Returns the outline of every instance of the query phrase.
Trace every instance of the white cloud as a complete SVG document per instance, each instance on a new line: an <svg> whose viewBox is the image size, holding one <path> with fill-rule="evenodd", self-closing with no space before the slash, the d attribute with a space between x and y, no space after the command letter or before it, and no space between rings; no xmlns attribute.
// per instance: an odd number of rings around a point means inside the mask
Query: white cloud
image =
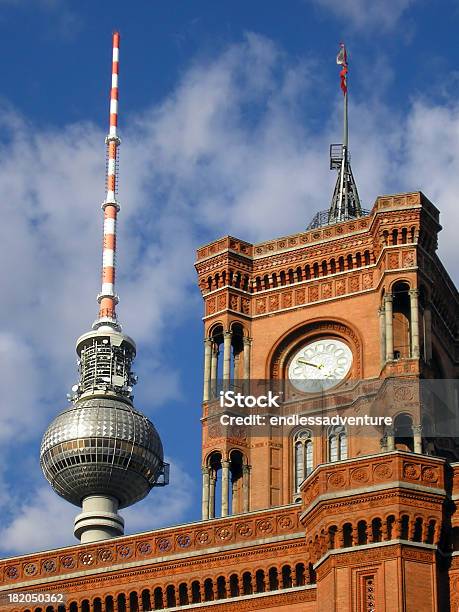
<svg viewBox="0 0 459 612"><path fill-rule="evenodd" d="M127 332L149 350L143 352L142 369L149 372L138 383L146 389L160 379L164 399L177 398L182 378L176 364L164 363L162 348L166 342L179 347L182 340L174 335L176 326L192 313L201 316L200 298L195 290L194 248L204 240L230 233L247 240L258 240L302 230L316 210L328 208L335 177L328 169L328 145L340 136L341 99L330 113L331 119L318 130L314 118L318 87L310 75L310 62L293 63L268 40L251 34L245 41L205 64L194 64L167 100L124 124L121 154L119 267L120 318ZM6 108L0 115L0 128L9 130L8 138L0 147L0 188L2 208L0 274L0 365L7 384L1 398L0 439L36 438L41 428L65 405L65 393L76 376L73 350L75 338L88 329L95 316L100 273L101 213L104 179L103 131L90 124L69 126L62 130L38 130ZM457 204L459 155L459 108L456 102L436 107L425 101L414 103L406 115L398 115L375 99L351 106L351 147L355 174L363 203L370 208L378 194L422 189L441 210L444 228L439 241L448 270L458 278L454 229L459 223ZM25 542L29 519L57 497L38 487L37 502L29 505L4 527L5 542ZM137 529L155 526L155 504L173 503L173 484L136 508L127 511ZM65 509L65 534L70 534L74 509L58 500ZM172 514L180 521L186 495L183 490ZM7 442L3 443L1 460L7 474L10 463ZM197 345L195 358L200 359L201 345ZM167 510L160 505L160 517Z"/></svg>
<svg viewBox="0 0 459 612"><path fill-rule="evenodd" d="M328 10L339 18L344 28L351 27L360 30L367 28L376 28L380 30L388 30L393 28L407 9L413 4L415 0L343 0L339 1L331 0L310 0L315 4L320 7Z"/></svg>
<svg viewBox="0 0 459 612"><path fill-rule="evenodd" d="M17 441L23 438L27 439L34 431L37 426L44 425L44 421L39 411L35 418L30 418L31 412L35 412L37 405L44 396L40 396L40 390L44 390L41 385L40 368L36 362L34 352L24 339L17 337L10 333L0 331L0 370L3 379L0 418L0 444L6 444L13 439ZM41 371L42 376L46 373Z"/></svg>
<svg viewBox="0 0 459 612"><path fill-rule="evenodd" d="M55 494L50 487L45 485L37 488L25 501L15 500L16 507L10 523L0 529L0 538L2 549L10 554L18 554L51 549L78 543L72 534L74 517L81 511ZM125 520L126 534L149 530L178 523L193 502L198 501L191 477L180 465L172 460L171 465L172 483L166 488L154 489L146 499L132 507L119 511Z"/></svg>
<svg viewBox="0 0 459 612"><path fill-rule="evenodd" d="M73 521L78 509L72 506L56 495L50 488L43 486L35 491L33 501L22 505L18 508L11 522L0 530L0 536L2 544L2 549L12 554L19 554L50 549L75 543L72 535Z"/></svg>
<svg viewBox="0 0 459 612"><path fill-rule="evenodd" d="M402 154L401 175L405 184L417 184L440 210L443 229L439 236L439 253L456 282L459 280L459 268L457 260L457 228L459 224L459 210L457 204L457 195L459 191L459 175L457 171L459 164L459 106L456 101L454 105L434 106L426 102L418 102L414 104L406 123Z"/></svg>

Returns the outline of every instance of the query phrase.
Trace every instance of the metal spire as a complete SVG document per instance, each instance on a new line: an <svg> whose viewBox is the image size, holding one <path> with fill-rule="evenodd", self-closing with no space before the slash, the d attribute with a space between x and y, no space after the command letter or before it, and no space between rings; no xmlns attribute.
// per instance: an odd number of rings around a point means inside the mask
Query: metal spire
<svg viewBox="0 0 459 612"><path fill-rule="evenodd" d="M115 292L116 256L116 230L117 214L120 208L116 198L117 186L117 157L120 140L117 133L118 117L118 87L120 34L114 31L113 38L112 69L112 77L110 99L110 122L109 133L105 140L107 147L106 196L101 208L104 212L103 241L102 286L98 299L99 305L99 312L98 319L93 323L93 328L98 329L101 325L106 325L116 330L121 331L116 314L116 305L118 301L118 297Z"/></svg>
<svg viewBox="0 0 459 612"><path fill-rule="evenodd" d="M337 64L342 67L340 72L341 82L341 86L344 96L343 104L344 108L343 125L343 144L334 144L330 146L330 169L338 169L338 175L328 216L328 223L334 223L361 216L362 212L356 184L351 170L349 150L348 115L348 96L347 79L348 67L346 47L341 43L339 52L337 58Z"/></svg>

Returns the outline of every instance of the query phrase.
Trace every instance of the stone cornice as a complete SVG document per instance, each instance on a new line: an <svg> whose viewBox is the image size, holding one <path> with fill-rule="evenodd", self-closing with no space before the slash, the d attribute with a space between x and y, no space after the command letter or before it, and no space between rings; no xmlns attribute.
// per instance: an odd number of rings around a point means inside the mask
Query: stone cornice
<svg viewBox="0 0 459 612"><path fill-rule="evenodd" d="M364 495L370 499L374 500L374 494L381 493L378 497L381 500L385 498L389 498L394 496L395 490L399 491L404 499L406 496L402 492L409 492L424 493L428 495L435 495L444 498L446 495L446 491L442 489L434 489L413 484L408 484L400 481L396 481L391 483L377 486L364 487L347 491L325 494L317 497L313 503L305 509L300 518L303 519L313 511L318 505L335 500L344 500L338 505L349 505L350 501L344 501L345 499L355 497L361 500L361 496ZM417 494L413 499L421 499Z"/></svg>
<svg viewBox="0 0 459 612"><path fill-rule="evenodd" d="M329 550L313 565L314 569L317 569L332 556L347 555L351 557L357 553L365 554L365 551L368 551L368 561L371 561L374 556L374 551L380 551L377 556L386 558L397 557L404 546L417 549L423 549L429 551L429 561L433 555L438 549L437 545L398 539L388 541L354 546Z"/></svg>
<svg viewBox="0 0 459 612"><path fill-rule="evenodd" d="M365 493L376 493L380 491L388 491L392 489L405 490L405 494L428 495L442 498L446 496L444 477L444 460L423 455L398 451L354 458L337 463L319 465L306 479L301 486L301 492L305 509L300 516L302 522L317 505L328 500L347 498Z"/></svg>
<svg viewBox="0 0 459 612"><path fill-rule="evenodd" d="M325 226L277 238L270 241L252 244L230 236L225 236L198 248L196 265L223 252L230 252L236 255L241 255L254 261L277 254L288 253L304 246L320 243L325 243L335 240L374 232L373 225L379 221L381 214L391 216L395 213L409 213L420 210L432 220L438 227L438 211L426 197L420 192L408 192L410 193L397 194L378 197L369 215L364 217L329 226Z"/></svg>

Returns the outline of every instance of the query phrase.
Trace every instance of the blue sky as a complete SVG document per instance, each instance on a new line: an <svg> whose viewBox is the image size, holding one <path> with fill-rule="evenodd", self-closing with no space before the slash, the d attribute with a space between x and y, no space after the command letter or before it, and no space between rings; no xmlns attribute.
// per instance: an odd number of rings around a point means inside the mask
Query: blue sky
<svg viewBox="0 0 459 612"><path fill-rule="evenodd" d="M74 342L94 321L100 273L101 211L104 187L104 136L107 130L111 31L121 30L120 131L122 138L120 165L119 315L125 330L138 342L136 405L156 423L172 466L170 487L154 491L145 501L124 512L128 533L200 518L200 412L202 344L202 306L193 266L196 246L227 233L255 241L302 230L316 210L328 207L335 178L328 168L328 144L341 141L341 96L335 58L340 40L347 42L350 58L350 140L354 173L365 208L370 208L378 194L422 189L441 210L440 252L453 279L458 280L454 229L458 224L459 160L459 75L455 42L459 23L458 2L333 0L194 2L99 2L52 0L1 0L0 5L0 54L3 59L0 86L0 261L0 367L4 378L0 407L0 552L2 556L74 543L71 526L77 509L57 498L42 476L38 463L40 438L51 418L66 405L65 396L76 377Z"/></svg>

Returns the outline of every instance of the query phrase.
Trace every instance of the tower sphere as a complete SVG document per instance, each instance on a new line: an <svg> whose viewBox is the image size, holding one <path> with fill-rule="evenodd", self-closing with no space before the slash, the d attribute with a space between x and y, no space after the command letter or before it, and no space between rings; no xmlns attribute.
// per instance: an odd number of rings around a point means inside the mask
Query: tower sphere
<svg viewBox="0 0 459 612"><path fill-rule="evenodd" d="M82 399L57 415L44 434L41 446L40 461L43 472L53 488L59 496L80 507L84 498L90 495L102 495L117 498L120 508L128 506L145 497L154 485L163 466L163 449L159 435L150 420L127 403L115 398L101 396Z"/></svg>

